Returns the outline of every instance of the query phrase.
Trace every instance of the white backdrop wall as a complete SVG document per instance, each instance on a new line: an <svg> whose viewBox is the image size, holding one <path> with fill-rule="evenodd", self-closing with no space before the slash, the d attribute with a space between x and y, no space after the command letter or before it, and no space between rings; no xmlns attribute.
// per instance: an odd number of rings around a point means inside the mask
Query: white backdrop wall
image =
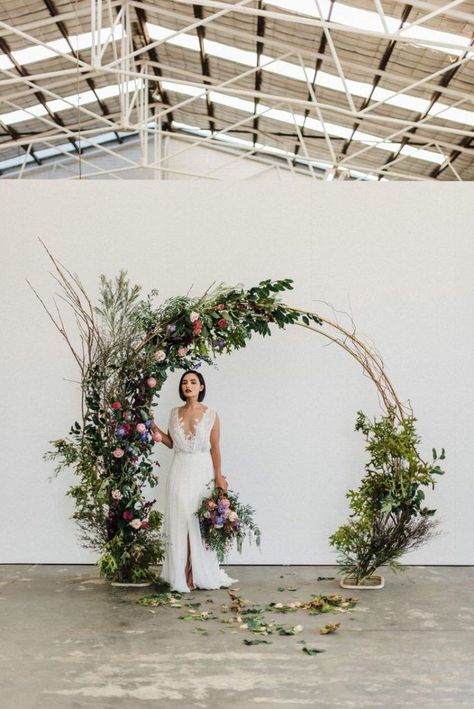
<svg viewBox="0 0 474 709"><path fill-rule="evenodd" d="M474 402L472 369L474 346L472 273L474 249L472 237L473 189L470 184L400 183L372 184L348 183L201 184L98 181L93 182L4 182L0 194L3 234L1 291L2 409L2 529L0 553L1 563L94 563L97 555L80 547L72 515L73 502L65 493L74 478L68 472L50 480L52 465L41 460L49 440L64 436L79 412L76 366L66 347L24 281L27 277L50 304L55 290L48 261L36 237L41 237L61 261L78 273L89 292L96 296L100 272L112 277L125 267L132 281L142 284L145 293L157 287L163 299L181 293L200 294L214 281L250 286L265 278L293 277L296 287L283 298L295 306L328 312L321 300L352 314L360 333L371 338L381 353L401 399L411 399L423 440L422 451L429 457L432 446L447 448L446 473L428 501L438 508L442 533L422 549L405 557L407 564L474 564L472 499L473 419ZM358 484L366 458L363 437L353 429L358 409L372 415L380 413L375 390L348 355L304 328L295 328L249 342L247 348L217 360L218 368L202 368L208 383L207 403L218 410L222 424L223 471L244 500L254 504L263 534L262 548L246 547L243 555L233 554L230 562L257 564L323 564L336 562L327 537L347 517L346 490ZM164 427L171 407L180 403L177 394L178 372L167 380L155 418ZM157 447L163 482L152 492L162 510L164 482L171 454L165 447Z"/></svg>

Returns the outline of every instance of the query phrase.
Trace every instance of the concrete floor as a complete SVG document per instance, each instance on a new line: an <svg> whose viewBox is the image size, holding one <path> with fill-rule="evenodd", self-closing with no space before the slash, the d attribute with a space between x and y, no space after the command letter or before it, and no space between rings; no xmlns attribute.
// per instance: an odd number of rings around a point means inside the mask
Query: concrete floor
<svg viewBox="0 0 474 709"><path fill-rule="evenodd" d="M270 645L244 646L243 639L257 636L211 619L204 623L177 619L184 609L154 608L154 614L134 601L154 589L126 590L113 588L99 579L95 566L25 565L0 565L0 615L1 631L0 670L0 709L112 709L154 707L162 709L272 707L399 708L474 707L474 567L409 567L403 575L386 572L386 588L356 593L360 601L352 613L309 616L304 610L289 614L266 614L284 625L304 625L303 633L293 636L269 635ZM229 567L229 573L239 579L238 593L256 604L305 600L315 593L339 593L336 581L316 581L318 576L335 576L335 567ZM219 614L220 605L230 600L226 591L195 591L192 599ZM320 626L340 621L340 629L332 635L319 635ZM326 652L312 656L303 653L301 640ZM299 589L295 591L277 591L278 587Z"/></svg>

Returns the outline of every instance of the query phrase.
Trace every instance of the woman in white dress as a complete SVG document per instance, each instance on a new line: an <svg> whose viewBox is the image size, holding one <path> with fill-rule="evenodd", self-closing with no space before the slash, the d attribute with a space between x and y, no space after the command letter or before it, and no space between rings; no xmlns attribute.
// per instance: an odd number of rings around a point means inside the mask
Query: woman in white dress
<svg viewBox="0 0 474 709"><path fill-rule="evenodd" d="M205 548L201 538L199 521L195 513L199 507L202 499L210 494L211 488L206 487L213 479L215 485L227 490L228 484L221 470L221 459L219 443L220 425L216 411L202 404L206 389L203 375L190 369L182 375L179 386L179 396L185 402L184 406L173 408L170 414L168 432L164 433L155 423L151 429L161 434L163 443L174 451L166 486L166 498L164 518L165 550L161 576L177 592L188 592L196 589L216 589L229 586L238 580L230 577L220 568L216 553Z"/></svg>

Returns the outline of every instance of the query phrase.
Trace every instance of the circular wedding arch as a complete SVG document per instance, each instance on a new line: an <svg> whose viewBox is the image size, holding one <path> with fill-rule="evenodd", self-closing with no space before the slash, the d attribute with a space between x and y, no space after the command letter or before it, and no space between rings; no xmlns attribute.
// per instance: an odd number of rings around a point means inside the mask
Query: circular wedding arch
<svg viewBox="0 0 474 709"><path fill-rule="evenodd" d="M385 563L396 571L401 555L427 541L435 530L434 510L425 507L423 487L434 486L436 476L443 473L437 461L444 459L444 449L429 462L420 457L412 407L402 405L386 372L380 355L358 336L352 320L349 328L309 311L284 304L278 294L292 288L292 279L265 280L248 289L214 284L200 297L176 296L156 307L157 290L141 299L139 286L132 286L123 271L112 281L101 275L99 302L94 306L78 277L61 264L43 244L53 264L63 298L74 313L81 345L78 349L67 331L58 308L54 314L32 288L72 352L81 372L82 418L74 423L68 436L51 442L54 448L44 456L56 463L55 472L71 466L78 479L66 493L75 499L74 518L80 527L82 544L101 553L97 563L102 575L113 582L138 582L156 578L153 568L162 558L161 513L151 508L156 500L145 500L143 488L158 484L154 462L150 460L154 443L150 430L153 415L152 408L170 371L196 369L204 362L212 364L217 355L244 347L252 334L271 335L271 325L283 328L296 324L329 339L355 359L377 389L383 415L371 420L359 410L355 428L364 434L369 458L359 489L347 491L351 513L348 521L332 534L329 540L339 553L338 564L359 584Z"/></svg>

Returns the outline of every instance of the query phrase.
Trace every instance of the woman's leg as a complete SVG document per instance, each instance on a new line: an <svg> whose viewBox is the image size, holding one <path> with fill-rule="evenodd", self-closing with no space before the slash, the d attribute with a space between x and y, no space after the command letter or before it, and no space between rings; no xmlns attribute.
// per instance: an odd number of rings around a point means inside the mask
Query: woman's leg
<svg viewBox="0 0 474 709"><path fill-rule="evenodd" d="M185 570L186 582L188 586L191 591L195 589L193 578L192 565L190 549L189 533L188 531L187 538L187 558Z"/></svg>

